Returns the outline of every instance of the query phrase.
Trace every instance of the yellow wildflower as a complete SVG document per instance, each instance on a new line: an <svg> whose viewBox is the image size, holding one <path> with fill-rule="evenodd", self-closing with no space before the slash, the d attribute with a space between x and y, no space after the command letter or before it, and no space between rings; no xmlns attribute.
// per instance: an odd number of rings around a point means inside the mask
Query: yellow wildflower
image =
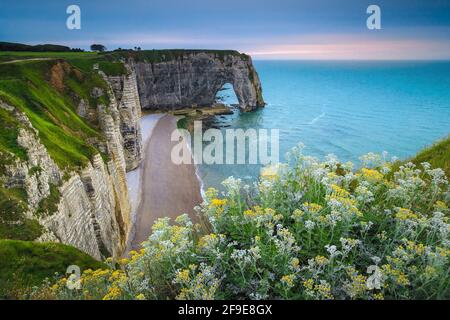
<svg viewBox="0 0 450 320"><path fill-rule="evenodd" d="M326 265L329 261L326 257L318 255L318 256L315 257L314 260L315 261L317 265L322 266Z"/></svg>
<svg viewBox="0 0 450 320"><path fill-rule="evenodd" d="M314 281L313 279L309 279L303 282L303 286L308 290L313 290L314 288Z"/></svg>
<svg viewBox="0 0 450 320"><path fill-rule="evenodd" d="M298 269L299 267L299 259L297 258L292 258L291 263L291 265L294 269Z"/></svg>
<svg viewBox="0 0 450 320"><path fill-rule="evenodd" d="M322 206L318 204L314 203L310 203L306 202L303 205L304 209L309 212L314 213L316 213L322 210Z"/></svg>
<svg viewBox="0 0 450 320"><path fill-rule="evenodd" d="M211 203L212 205L217 207L226 205L227 204L227 200L225 199L221 199L215 198L211 200Z"/></svg>
<svg viewBox="0 0 450 320"><path fill-rule="evenodd" d="M367 180L371 182L378 182L382 180L383 178L383 174L374 169L362 168L361 170L363 177Z"/></svg>
<svg viewBox="0 0 450 320"><path fill-rule="evenodd" d="M290 275L286 275L281 278L281 282L285 284L289 287L293 287L294 285L295 275L291 274Z"/></svg>
<svg viewBox="0 0 450 320"><path fill-rule="evenodd" d="M397 213L395 217L399 220L411 220L418 219L418 215L414 213L410 210L405 208L400 208Z"/></svg>
<svg viewBox="0 0 450 320"><path fill-rule="evenodd" d="M314 288L314 289L319 295L325 299L333 299L333 295L331 293L331 286L327 283L324 281L323 280L320 284L316 284Z"/></svg>
<svg viewBox="0 0 450 320"><path fill-rule="evenodd" d="M189 282L190 278L189 270L188 269L185 269L178 271L175 278L175 281L181 283L185 283Z"/></svg>
<svg viewBox="0 0 450 320"><path fill-rule="evenodd" d="M110 287L107 293L103 298L103 300L113 300L118 299L121 295L122 292L121 289L115 286L111 286L113 287Z"/></svg>
<svg viewBox="0 0 450 320"><path fill-rule="evenodd" d="M269 180L275 180L278 178L278 174L279 166L277 165L270 165L272 166L268 166L262 169L261 168L261 172L260 176L264 179Z"/></svg>
<svg viewBox="0 0 450 320"><path fill-rule="evenodd" d="M427 266L425 269L425 277L427 278L431 278L435 276L436 274L436 270L435 268L431 266Z"/></svg>
<svg viewBox="0 0 450 320"><path fill-rule="evenodd" d="M373 295L374 299L377 300L384 300L384 297L382 293L377 293Z"/></svg>
<svg viewBox="0 0 450 320"><path fill-rule="evenodd" d="M337 195L338 196L343 197L347 197L351 194L348 191L335 184L333 184L331 185L333 193Z"/></svg>

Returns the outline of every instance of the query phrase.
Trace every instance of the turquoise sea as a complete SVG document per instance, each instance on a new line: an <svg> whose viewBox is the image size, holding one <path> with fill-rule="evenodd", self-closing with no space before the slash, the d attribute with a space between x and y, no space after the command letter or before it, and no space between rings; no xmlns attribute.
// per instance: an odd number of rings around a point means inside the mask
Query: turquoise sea
<svg viewBox="0 0 450 320"><path fill-rule="evenodd" d="M380 152L387 151L390 155L405 158L414 155L417 151L450 133L450 62L398 61L383 62L367 61L350 62L334 61L253 61L261 79L266 107L251 113L241 113L237 111L232 115L216 117L213 125L220 128L275 128L280 129L280 161L284 161L284 154L301 141L306 146L304 153L322 158L328 154L333 153L343 161L358 161L359 156L369 152ZM205 186L220 186L220 182L230 175L250 182L257 177L261 167L255 165L200 165L199 174ZM230 89L219 92L226 103L236 103L234 92Z"/></svg>

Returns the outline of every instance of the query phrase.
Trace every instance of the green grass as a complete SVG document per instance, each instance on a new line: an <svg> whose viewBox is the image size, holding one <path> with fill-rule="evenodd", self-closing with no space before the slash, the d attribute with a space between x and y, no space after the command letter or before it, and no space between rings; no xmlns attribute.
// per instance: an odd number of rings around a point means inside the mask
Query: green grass
<svg viewBox="0 0 450 320"><path fill-rule="evenodd" d="M12 153L22 160L26 160L27 158L26 152L23 148L18 145L17 139L18 133L21 126L18 120L8 111L0 107L0 119L2 120L2 124L0 127L0 151ZM0 166L5 165L7 160L7 156L5 153L2 158L0 154ZM0 173L2 173L1 169Z"/></svg>
<svg viewBox="0 0 450 320"><path fill-rule="evenodd" d="M46 198L42 199L39 205L38 209L36 213L38 215L42 215L48 213L52 213L57 211L57 206L60 201L61 194L60 193L58 188L54 185L50 185L50 195Z"/></svg>
<svg viewBox="0 0 450 320"><path fill-rule="evenodd" d="M89 123L77 115L76 107L81 99L88 101L91 108L95 108L101 103L109 106L109 99L106 94L98 98L92 98L90 93L94 87L101 87L105 93L107 85L97 73L90 71L86 72L76 67L66 64L62 76L63 87L56 88L51 81L55 74L55 66L64 64L64 60L47 60L43 61L28 61L6 64L0 64L0 100L24 113L38 132L39 139L59 168L67 172L81 169L99 152L91 143L96 142L101 143L104 137L97 123ZM7 239L34 240L42 234L42 228L37 221L26 218L24 212L27 208L26 190L19 188L6 188L1 179L0 184L0 238ZM18 120L15 112L0 107L0 177L5 174L7 165L12 164L16 159L27 160L26 151L17 142L19 130L27 127ZM51 185L51 194L39 204L37 215L56 212L60 197L57 186ZM29 169L29 175L37 173L41 168L35 167ZM59 53L75 57L81 54Z"/></svg>
<svg viewBox="0 0 450 320"><path fill-rule="evenodd" d="M19 59L42 58L50 58L70 60L75 59L89 59L93 58L98 57L99 54L94 52L22 52L4 51L0 53L0 61L9 61Z"/></svg>
<svg viewBox="0 0 450 320"><path fill-rule="evenodd" d="M42 234L42 227L37 220L29 219L24 214L28 206L27 199L27 195L25 190L21 188L6 188L0 185L0 239L34 240Z"/></svg>
<svg viewBox="0 0 450 320"><path fill-rule="evenodd" d="M411 162L420 167L420 163L427 162L431 164L433 168L442 168L445 172L447 177L450 177L450 136L449 136L436 142L432 145L421 150L418 154L411 158L404 161L400 161L395 164L395 169L407 162Z"/></svg>
<svg viewBox="0 0 450 320"><path fill-rule="evenodd" d="M153 63L169 61L180 59L189 54L195 54L202 53L215 54L219 59L224 60L225 56L230 55L234 55L248 58L248 56L237 51L233 50L218 50L198 49L194 50L190 49L167 49L165 50L147 50L137 51L127 50L111 52L104 53L103 55L113 57L117 59L120 58L126 58L131 57L138 61L142 61L153 62Z"/></svg>
<svg viewBox="0 0 450 320"><path fill-rule="evenodd" d="M37 59L41 58L48 59L63 59L84 72L91 72L93 68L94 64L98 64L100 70L111 76L116 76L126 74L127 70L122 62L116 61L116 57L109 55L103 55L92 52L0 52L0 63L15 60Z"/></svg>
<svg viewBox="0 0 450 320"><path fill-rule="evenodd" d="M66 245L55 243L39 243L26 241L4 240L0 240L0 299L5 298L17 298L28 291L32 286L40 284L46 278L52 278L56 272L60 274L64 274L70 265L76 265L80 267L82 271L88 269L107 268L104 264L97 261L88 255L75 248Z"/></svg>
<svg viewBox="0 0 450 320"><path fill-rule="evenodd" d="M61 169L73 169L85 165L98 151L85 140L89 138L102 139L100 132L77 115L75 109L75 103L72 99L73 93L83 98L87 98L92 88L97 85L105 85L98 78L96 82L89 75L85 75L86 85L80 83L85 79L77 79L75 73L65 75L67 84L68 92L60 92L49 83L49 75L51 68L55 65L56 61L35 61L0 65L0 99L24 112L33 125L38 131L41 142L45 145L50 155ZM0 141L2 149L23 157L23 151L16 144L17 129L18 125L14 118L3 111L0 115L9 128L2 131L9 131L9 134L2 137ZM97 102L90 99L91 104ZM79 84L78 88L74 84Z"/></svg>
<svg viewBox="0 0 450 320"><path fill-rule="evenodd" d="M442 168L446 173L447 177L450 177L450 136L439 141L435 143L431 146L421 151L411 160L417 165L423 162L428 162L435 168Z"/></svg>

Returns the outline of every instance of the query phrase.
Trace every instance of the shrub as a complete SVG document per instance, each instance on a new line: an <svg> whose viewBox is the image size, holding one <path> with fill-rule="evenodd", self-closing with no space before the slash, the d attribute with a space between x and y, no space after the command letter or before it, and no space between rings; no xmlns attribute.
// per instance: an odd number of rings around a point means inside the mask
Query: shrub
<svg viewBox="0 0 450 320"><path fill-rule="evenodd" d="M209 189L202 205L198 209L202 222L194 225L187 215L181 215L172 226L168 218L159 219L154 225L152 233L140 252L131 252L131 259L120 259L116 277L109 271L88 271L82 276L83 290L68 292L65 286L54 286L53 293L57 298L154 299L388 299L450 299L449 260L450 256L449 227L449 185L442 169L431 169L429 164L425 163L418 167L411 163L401 166L394 174L390 173L392 165L381 156L372 154L362 157L362 168L354 172L352 163L341 163L332 155L323 162L301 154L301 147L290 153L289 162L262 169L260 181L254 188L242 185L240 180L231 178L223 182L227 190L220 196L217 190Z"/></svg>

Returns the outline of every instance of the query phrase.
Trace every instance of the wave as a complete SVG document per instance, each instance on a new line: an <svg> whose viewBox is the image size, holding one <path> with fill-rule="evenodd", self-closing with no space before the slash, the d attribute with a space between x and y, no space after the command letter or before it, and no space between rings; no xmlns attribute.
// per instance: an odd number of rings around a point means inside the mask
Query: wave
<svg viewBox="0 0 450 320"><path fill-rule="evenodd" d="M324 113L323 111L320 115L311 120L308 124L309 125L311 125L315 123L326 115L325 111Z"/></svg>

